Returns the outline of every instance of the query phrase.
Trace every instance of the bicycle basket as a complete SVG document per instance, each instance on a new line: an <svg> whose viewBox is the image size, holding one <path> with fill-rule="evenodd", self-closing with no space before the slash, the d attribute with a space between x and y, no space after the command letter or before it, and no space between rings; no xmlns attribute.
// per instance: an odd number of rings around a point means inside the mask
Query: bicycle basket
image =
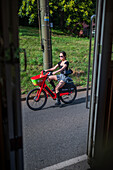
<svg viewBox="0 0 113 170"><path fill-rule="evenodd" d="M31 80L34 86L40 86L42 83L45 77L45 75L37 75L33 77L31 77Z"/></svg>

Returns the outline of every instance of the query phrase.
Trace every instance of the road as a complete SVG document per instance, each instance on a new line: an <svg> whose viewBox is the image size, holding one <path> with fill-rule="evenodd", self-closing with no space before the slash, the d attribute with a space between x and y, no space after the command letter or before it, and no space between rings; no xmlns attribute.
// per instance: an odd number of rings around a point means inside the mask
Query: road
<svg viewBox="0 0 113 170"><path fill-rule="evenodd" d="M79 92L76 99L74 103L69 105L63 104L61 108L57 107L53 107L55 102L50 97L47 102L47 103L43 109L39 111L33 111L28 108L25 102L22 102L22 111L23 131L24 153L24 165L25 170L38 170L55 164L61 162L80 156L86 153L87 141L88 126L89 114L89 110L84 106L86 106L85 99L86 92Z"/></svg>

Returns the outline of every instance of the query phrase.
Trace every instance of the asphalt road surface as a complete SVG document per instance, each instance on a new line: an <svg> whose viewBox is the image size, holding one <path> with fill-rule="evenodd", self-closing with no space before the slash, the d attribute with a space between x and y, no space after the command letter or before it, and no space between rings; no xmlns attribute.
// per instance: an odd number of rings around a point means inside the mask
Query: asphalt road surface
<svg viewBox="0 0 113 170"><path fill-rule="evenodd" d="M85 154L86 153L87 143L88 123L89 117L89 111L86 107L86 102L85 104L86 99L85 94L86 96L86 92L79 92L76 99L75 99L74 103L69 105L63 104L61 108L57 107L54 107L54 105L55 101L50 98L49 97L47 103L42 110L38 111L33 111L28 108L25 101L22 102L22 111L23 131L24 153L24 166L25 170L37 170L68 160Z"/></svg>

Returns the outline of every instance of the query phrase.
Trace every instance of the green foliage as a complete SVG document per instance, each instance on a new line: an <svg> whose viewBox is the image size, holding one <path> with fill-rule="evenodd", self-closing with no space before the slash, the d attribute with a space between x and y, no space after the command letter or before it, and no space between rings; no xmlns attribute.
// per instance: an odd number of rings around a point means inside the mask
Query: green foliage
<svg viewBox="0 0 113 170"><path fill-rule="evenodd" d="M53 66L57 64L59 61L59 54L62 50L66 51L67 57L68 62L69 60L69 67L73 70L73 74L71 76L77 86L86 86L87 80L88 63L89 47L89 39L87 38L79 38L70 36L58 30L52 30L52 62ZM43 53L41 49L40 42L40 37L38 36L38 32L37 28L27 27L19 27L19 43L21 50L22 48L26 49L27 59L27 68L26 72L23 72L24 68L24 55L22 51L21 51L20 55L21 73L20 71L21 77L21 86L22 92L27 92L34 88L34 87L30 79L30 77L31 77L41 73L40 72L43 68ZM94 37L92 43L92 51L91 56L93 56ZM92 71L90 71L90 81L91 83L91 79ZM92 65L92 57L91 59L91 67Z"/></svg>
<svg viewBox="0 0 113 170"><path fill-rule="evenodd" d="M82 28L82 24L84 20L88 25L90 22L90 18L95 12L96 5L95 0L83 0L85 1L79 0L49 0L50 14L50 19L52 23L53 21L54 28L56 28L68 31L75 34L78 34L79 30ZM22 0L22 3L19 9L19 16L22 17L26 16L29 17L29 23L33 23L37 17L38 13L37 6L37 0Z"/></svg>
<svg viewBox="0 0 113 170"><path fill-rule="evenodd" d="M90 18L95 12L95 4L90 0L83 0L85 1L79 0L62 0L56 1L58 0L52 0L52 3L50 5L50 10L51 16L54 23L54 19L56 18L55 22L59 24L57 25L63 27L61 28L66 28L67 31L67 29L72 33L78 34L79 31L82 27L82 23L85 22L88 24L90 23ZM57 5L58 8L56 8L56 3ZM58 14L60 15L57 15Z"/></svg>
<svg viewBox="0 0 113 170"><path fill-rule="evenodd" d="M29 17L29 24L34 22L36 17L37 17L38 13L37 15L37 1L35 0L22 0L22 3L19 9L19 13L18 13L20 17L24 17L25 16Z"/></svg>

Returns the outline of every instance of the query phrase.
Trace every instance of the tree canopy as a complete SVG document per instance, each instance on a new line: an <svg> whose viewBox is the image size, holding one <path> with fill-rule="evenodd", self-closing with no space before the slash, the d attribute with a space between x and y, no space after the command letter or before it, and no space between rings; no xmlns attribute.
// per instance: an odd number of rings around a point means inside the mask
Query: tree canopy
<svg viewBox="0 0 113 170"><path fill-rule="evenodd" d="M58 28L64 30L66 30L72 33L76 34L82 27L82 23L84 22L89 25L91 16L96 13L95 12L96 4L95 0L57 0L49 0L50 15L50 19L52 23L53 21L54 28ZM22 0L19 10L19 15L20 17L24 17L27 16L29 21L29 24L34 23L35 19L37 19L38 15L37 0Z"/></svg>

